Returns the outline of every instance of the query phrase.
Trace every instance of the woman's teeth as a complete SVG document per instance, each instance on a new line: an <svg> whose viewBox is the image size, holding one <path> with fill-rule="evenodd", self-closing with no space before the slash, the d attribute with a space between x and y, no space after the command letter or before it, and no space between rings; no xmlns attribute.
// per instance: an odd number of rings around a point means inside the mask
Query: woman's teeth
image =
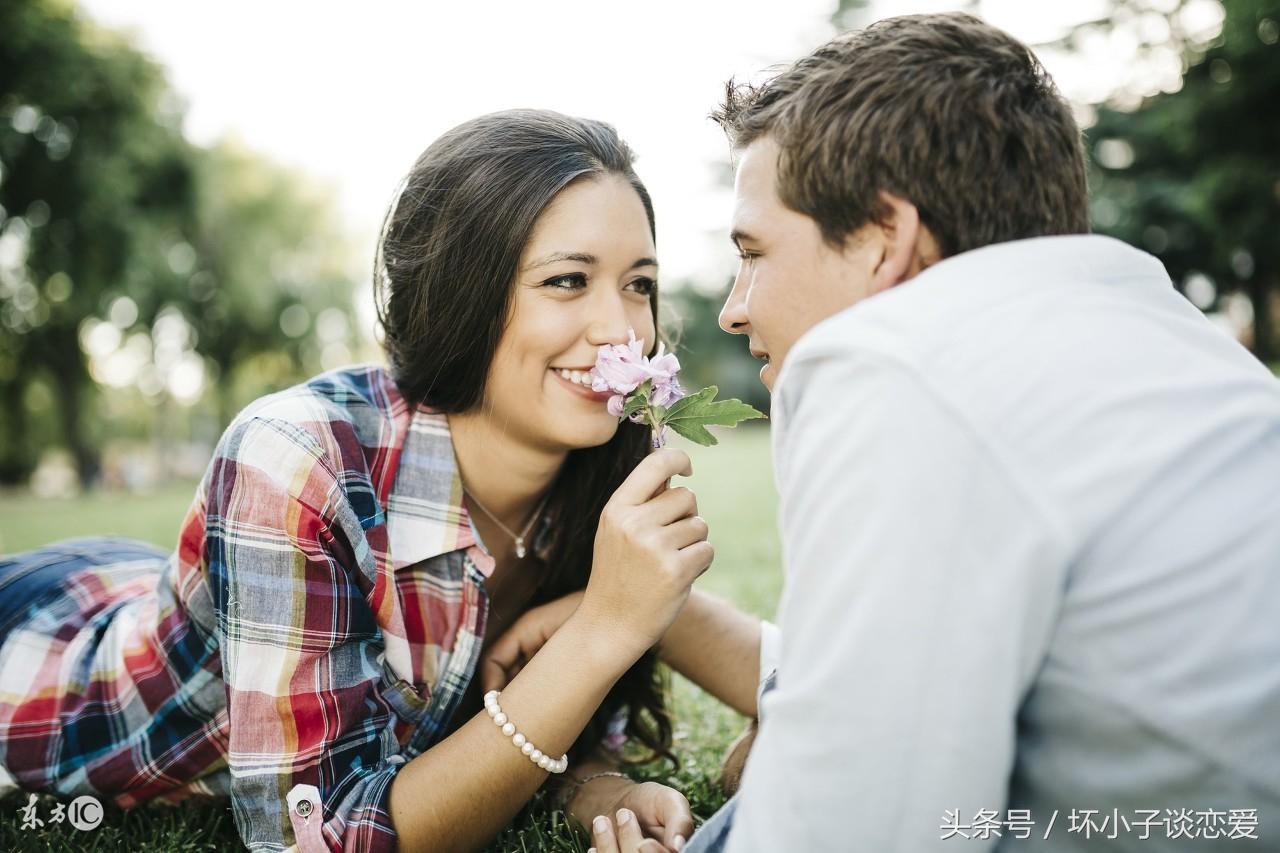
<svg viewBox="0 0 1280 853"><path fill-rule="evenodd" d="M562 369L554 369L557 374L568 381L590 388L592 383L590 372Z"/></svg>

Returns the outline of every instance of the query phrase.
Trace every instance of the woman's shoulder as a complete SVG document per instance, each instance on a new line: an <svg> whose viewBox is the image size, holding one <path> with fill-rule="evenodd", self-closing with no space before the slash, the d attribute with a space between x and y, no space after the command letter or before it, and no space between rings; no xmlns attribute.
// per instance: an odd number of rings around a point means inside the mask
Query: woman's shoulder
<svg viewBox="0 0 1280 853"><path fill-rule="evenodd" d="M271 418L293 421L315 420L319 417L333 417L343 420L351 419L366 410L389 414L404 407L404 401L386 367L375 362L338 368L321 373L295 385L258 398L246 406L233 420L233 424L252 418Z"/></svg>
<svg viewBox="0 0 1280 853"><path fill-rule="evenodd" d="M324 461L336 471L350 468L353 462L367 457L365 450L385 447L404 431L399 425L407 416L407 407L385 365L361 364L327 371L291 387L258 398L240 412L224 432L214 456L242 460L251 457L256 464L287 464L292 453L283 452L281 444Z"/></svg>

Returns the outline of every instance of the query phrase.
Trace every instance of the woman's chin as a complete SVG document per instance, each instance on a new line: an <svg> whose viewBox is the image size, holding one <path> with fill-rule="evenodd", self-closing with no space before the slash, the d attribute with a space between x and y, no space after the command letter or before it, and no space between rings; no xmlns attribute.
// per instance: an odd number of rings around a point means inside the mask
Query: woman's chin
<svg viewBox="0 0 1280 853"><path fill-rule="evenodd" d="M619 426L619 420L606 412L602 412L598 415L579 416L568 419L561 423L558 438L563 445L570 450L597 447L608 443L615 435Z"/></svg>

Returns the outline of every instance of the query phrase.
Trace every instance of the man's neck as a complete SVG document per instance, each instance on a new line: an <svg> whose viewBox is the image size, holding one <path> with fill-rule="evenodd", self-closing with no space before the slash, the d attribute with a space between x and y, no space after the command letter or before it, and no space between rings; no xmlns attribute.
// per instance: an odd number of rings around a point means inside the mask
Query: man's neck
<svg viewBox="0 0 1280 853"><path fill-rule="evenodd" d="M447 415L454 452L461 478L468 492L507 527L519 533L541 501L565 461L567 453L540 449L519 441L506 430L498 427L490 415L479 411Z"/></svg>

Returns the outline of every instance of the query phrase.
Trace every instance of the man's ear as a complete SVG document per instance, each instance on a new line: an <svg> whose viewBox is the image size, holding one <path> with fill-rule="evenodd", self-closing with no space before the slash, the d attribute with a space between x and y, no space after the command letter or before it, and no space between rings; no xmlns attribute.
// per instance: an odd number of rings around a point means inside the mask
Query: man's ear
<svg viewBox="0 0 1280 853"><path fill-rule="evenodd" d="M869 296L879 293L913 277L939 259L937 244L932 235L920 221L918 209L910 201L882 190L879 197L890 213L880 226L882 243L882 255L873 273Z"/></svg>

